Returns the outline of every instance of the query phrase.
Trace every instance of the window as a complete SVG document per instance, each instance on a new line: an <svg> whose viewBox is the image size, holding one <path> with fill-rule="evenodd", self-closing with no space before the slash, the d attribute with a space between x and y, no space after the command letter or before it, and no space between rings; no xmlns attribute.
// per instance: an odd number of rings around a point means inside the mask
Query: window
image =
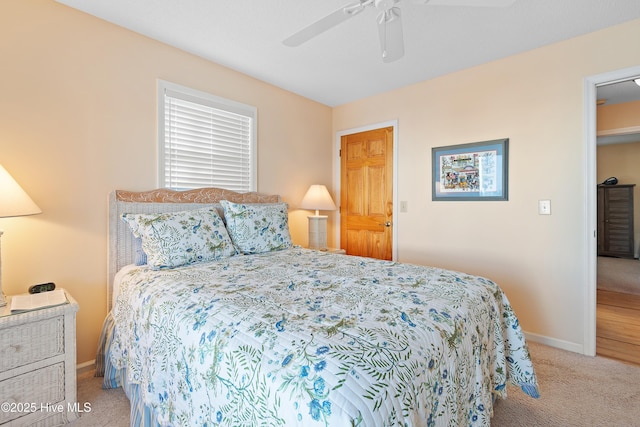
<svg viewBox="0 0 640 427"><path fill-rule="evenodd" d="M256 108L167 82L158 80L159 165L159 186L179 190L214 186L240 192L256 191L256 130L257 112Z"/></svg>

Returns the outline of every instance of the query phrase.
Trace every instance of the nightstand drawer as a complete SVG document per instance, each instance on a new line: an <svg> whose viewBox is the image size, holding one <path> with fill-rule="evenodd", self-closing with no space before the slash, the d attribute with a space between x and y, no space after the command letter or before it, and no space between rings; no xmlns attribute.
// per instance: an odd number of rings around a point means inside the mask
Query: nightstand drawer
<svg viewBox="0 0 640 427"><path fill-rule="evenodd" d="M63 414L67 411L66 404L63 409L54 404L65 400L65 373L64 362L55 364L4 380L0 382L0 402L7 406L6 410L0 411L0 424L8 422L34 413L38 413L48 416L58 411ZM35 418L42 418L36 414Z"/></svg>
<svg viewBox="0 0 640 427"><path fill-rule="evenodd" d="M64 354L64 316L60 316L47 319L35 321L0 330L0 372L2 372L55 356Z"/></svg>

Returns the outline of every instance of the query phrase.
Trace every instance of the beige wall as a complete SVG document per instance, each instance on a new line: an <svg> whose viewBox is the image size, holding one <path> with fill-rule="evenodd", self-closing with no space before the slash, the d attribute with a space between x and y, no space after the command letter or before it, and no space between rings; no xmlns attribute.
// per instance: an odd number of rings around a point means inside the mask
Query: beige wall
<svg viewBox="0 0 640 427"><path fill-rule="evenodd" d="M598 146L597 151L597 182L599 183L610 177L614 176L618 178L620 184L633 184L640 185L640 134L637 134L637 142ZM640 129L640 101L629 102L610 105L597 106L597 132L610 132L618 130ZM640 194L636 188L634 192L634 223L635 257L640 253Z"/></svg>
<svg viewBox="0 0 640 427"><path fill-rule="evenodd" d="M619 180L619 184L635 184L634 195L634 229L635 251L636 257L640 252L640 150L640 141L638 142L598 146L597 151L597 182L602 182L609 177L615 176Z"/></svg>
<svg viewBox="0 0 640 427"><path fill-rule="evenodd" d="M70 291L80 304L77 320L78 364L94 359L101 324L106 314L107 198L109 191L118 188L142 190L156 187L156 80L163 79L255 106L258 110L259 192L280 193L293 209L290 217L294 242L307 244L307 211L294 210L311 183L331 184L331 109L228 69L141 36L49 0L3 0L0 23L0 161L44 211L35 217L1 219L3 288L7 294L25 292L31 284L52 281Z"/></svg>
<svg viewBox="0 0 640 427"><path fill-rule="evenodd" d="M597 176L596 181L600 183L612 176L618 178L620 184L633 184L640 185L640 134L634 134L636 138L633 143L628 143L597 146ZM610 105L597 106L597 132L612 132L618 130L624 132L632 128L634 132L640 129L640 101L629 102ZM634 223L635 257L640 253L640 194L636 188L634 192Z"/></svg>
<svg viewBox="0 0 640 427"><path fill-rule="evenodd" d="M584 344L585 293L587 264L583 252L586 230L584 182L586 171L584 123L584 78L640 64L640 50L630 48L633 40L640 40L640 19L629 23L510 57L334 108L333 115L333 132L396 119L399 123L397 201L408 201L409 210L395 218L399 260L456 269L489 277L501 285L512 303L524 329L533 336L544 337L558 345L581 351ZM509 137L509 202L431 202L431 147ZM540 199L551 199L551 216L538 215L537 206Z"/></svg>

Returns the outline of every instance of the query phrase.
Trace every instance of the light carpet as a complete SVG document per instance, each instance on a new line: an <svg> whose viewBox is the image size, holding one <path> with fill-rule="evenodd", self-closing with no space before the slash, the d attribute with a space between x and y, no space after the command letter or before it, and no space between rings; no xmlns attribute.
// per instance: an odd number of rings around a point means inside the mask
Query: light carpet
<svg viewBox="0 0 640 427"><path fill-rule="evenodd" d="M640 427L640 366L632 365L601 357L589 357L530 342L529 347L538 378L541 396L538 400L531 398L515 387L508 387L508 399L496 401L492 427L572 426L615 427ZM129 404L122 390L101 390L101 378L96 378L89 372L78 376L78 403L90 402L91 411L83 413L81 418L72 423L73 427L85 426L120 427L129 426Z"/></svg>
<svg viewBox="0 0 640 427"><path fill-rule="evenodd" d="M598 256L597 261L597 288L610 291L640 295L640 261L635 259L630 259L607 257Z"/></svg>

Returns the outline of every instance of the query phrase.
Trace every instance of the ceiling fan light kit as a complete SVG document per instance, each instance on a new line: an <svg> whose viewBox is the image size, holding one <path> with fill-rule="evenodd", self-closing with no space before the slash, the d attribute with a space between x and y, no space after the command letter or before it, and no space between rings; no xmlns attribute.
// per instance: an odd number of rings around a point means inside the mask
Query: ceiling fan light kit
<svg viewBox="0 0 640 427"><path fill-rule="evenodd" d="M382 57L383 62L388 63L401 58L404 54L404 44L403 39L400 8L393 7L382 12L378 17L378 28L379 32Z"/></svg>
<svg viewBox="0 0 640 427"><path fill-rule="evenodd" d="M395 5L401 0L359 0L348 4L300 30L284 40L282 44L292 47L298 46L341 23L360 13L368 6L373 6L380 11L377 20L381 50L382 62L389 63L404 57L404 46L401 15L401 9ZM516 0L410 0L416 4L433 6L486 7L504 7L512 5Z"/></svg>

